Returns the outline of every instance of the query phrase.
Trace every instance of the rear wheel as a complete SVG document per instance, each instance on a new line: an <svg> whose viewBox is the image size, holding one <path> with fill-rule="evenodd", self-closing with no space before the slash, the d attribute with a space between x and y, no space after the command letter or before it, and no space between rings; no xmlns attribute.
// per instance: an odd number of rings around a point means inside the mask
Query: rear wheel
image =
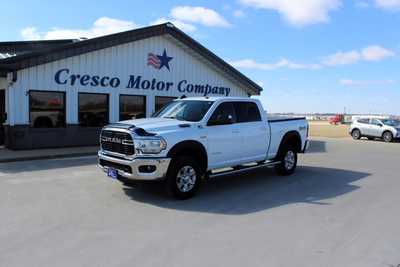
<svg viewBox="0 0 400 267"><path fill-rule="evenodd" d="M354 129L351 134L353 139L355 140L359 140L361 138L361 134L360 130L356 129Z"/></svg>
<svg viewBox="0 0 400 267"><path fill-rule="evenodd" d="M172 160L171 164L167 174L166 185L167 192L174 197L182 200L190 198L195 195L199 188L202 178L202 174L201 170L199 166L192 158L188 157L181 157Z"/></svg>
<svg viewBox="0 0 400 267"><path fill-rule="evenodd" d="M385 142L392 142L393 140L393 134L391 132L387 131L383 133L382 137Z"/></svg>
<svg viewBox="0 0 400 267"><path fill-rule="evenodd" d="M293 146L285 145L281 150L278 155L278 159L280 162L279 164L275 165L275 169L279 175L288 175L293 174L297 166L297 152L294 148Z"/></svg>

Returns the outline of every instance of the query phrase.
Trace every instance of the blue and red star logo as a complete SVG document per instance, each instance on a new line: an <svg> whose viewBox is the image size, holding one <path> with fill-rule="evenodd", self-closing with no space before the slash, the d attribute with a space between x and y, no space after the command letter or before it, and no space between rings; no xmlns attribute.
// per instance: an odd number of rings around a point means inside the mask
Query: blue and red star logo
<svg viewBox="0 0 400 267"><path fill-rule="evenodd" d="M148 56L147 65L150 66L154 67L156 69L161 69L164 67L165 67L169 70L170 70L169 63L173 58L168 56L166 51L165 48L162 55L156 55L152 53L149 53Z"/></svg>

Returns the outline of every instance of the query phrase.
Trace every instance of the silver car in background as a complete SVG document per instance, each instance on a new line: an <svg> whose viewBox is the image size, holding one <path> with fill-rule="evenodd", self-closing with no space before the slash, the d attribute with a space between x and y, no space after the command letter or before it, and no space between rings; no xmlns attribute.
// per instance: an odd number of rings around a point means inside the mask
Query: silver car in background
<svg viewBox="0 0 400 267"><path fill-rule="evenodd" d="M388 119L366 118L361 118L353 121L350 128L349 132L353 138L357 140L363 137L367 137L368 139L372 140L376 138L380 138L387 142L391 142L395 139L400 138L400 120Z"/></svg>

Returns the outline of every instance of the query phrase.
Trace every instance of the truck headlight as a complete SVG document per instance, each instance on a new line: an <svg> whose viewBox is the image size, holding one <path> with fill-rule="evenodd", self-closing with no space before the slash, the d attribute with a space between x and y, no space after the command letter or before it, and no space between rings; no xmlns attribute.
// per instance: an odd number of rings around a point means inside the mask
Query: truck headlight
<svg viewBox="0 0 400 267"><path fill-rule="evenodd" d="M139 152L145 154L157 154L161 152L162 150L166 149L166 142L163 138L155 136L153 137L142 137L134 140L135 149Z"/></svg>

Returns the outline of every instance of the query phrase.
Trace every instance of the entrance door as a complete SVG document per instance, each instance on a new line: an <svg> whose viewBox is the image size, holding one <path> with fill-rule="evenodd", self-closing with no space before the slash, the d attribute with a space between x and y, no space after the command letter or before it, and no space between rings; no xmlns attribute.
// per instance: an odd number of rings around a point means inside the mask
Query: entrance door
<svg viewBox="0 0 400 267"><path fill-rule="evenodd" d="M5 108L5 90L0 90L0 145L3 145L4 143L4 128L3 123L4 123L6 119Z"/></svg>

